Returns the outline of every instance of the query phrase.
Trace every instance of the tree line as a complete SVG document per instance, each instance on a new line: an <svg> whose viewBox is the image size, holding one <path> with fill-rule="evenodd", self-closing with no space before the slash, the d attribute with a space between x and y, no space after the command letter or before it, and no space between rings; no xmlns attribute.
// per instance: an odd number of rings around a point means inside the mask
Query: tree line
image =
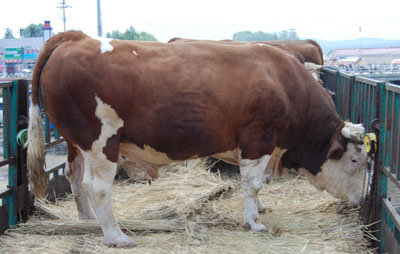
<svg viewBox="0 0 400 254"><path fill-rule="evenodd" d="M238 41L258 41L281 40L298 40L299 38L297 34L293 28L289 30L284 30L279 32L271 33L260 31L255 32L247 31L242 31L234 33L232 39ZM136 31L132 26L124 31L126 32L120 32L119 30L115 30L106 33L106 38L112 38L122 40L132 40L153 41L157 41L156 37L149 33L142 31L140 32ZM25 28L19 30L20 36L25 38L38 37L43 37L43 24L31 24ZM7 28L4 35L3 39L14 39L15 37L11 29Z"/></svg>
<svg viewBox="0 0 400 254"><path fill-rule="evenodd" d="M291 30L284 30L279 32L271 33L260 31L254 32L254 33L250 31L242 31L234 33L232 39L238 41L260 41L281 40L298 40L299 38L297 34L294 29L289 29Z"/></svg>
<svg viewBox="0 0 400 254"><path fill-rule="evenodd" d="M115 30L111 32L106 33L106 38L111 38L123 40L134 40L153 41L157 41L156 37L149 33L143 31L137 32L132 26L124 32L120 32L119 30ZM19 32L21 37L26 38L39 37L43 37L43 24L31 24L25 28L21 28ZM9 28L7 28L3 37L3 39L14 39L15 37L12 30Z"/></svg>

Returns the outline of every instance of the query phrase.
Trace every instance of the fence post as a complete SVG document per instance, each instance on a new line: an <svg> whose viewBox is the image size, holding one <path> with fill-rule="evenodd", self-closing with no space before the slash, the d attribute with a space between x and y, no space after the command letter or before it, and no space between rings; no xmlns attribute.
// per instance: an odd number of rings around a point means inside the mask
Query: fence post
<svg viewBox="0 0 400 254"><path fill-rule="evenodd" d="M21 146L17 146L17 186L18 186L16 195L18 206L18 212L21 216L20 220L26 221L31 212L30 210L29 187L28 173L27 164L27 150ZM18 80L18 120L17 133L20 131L28 128L28 116L29 108L28 110L29 98L29 85L27 80ZM16 142L15 138L12 142Z"/></svg>
<svg viewBox="0 0 400 254"><path fill-rule="evenodd" d="M376 167L377 179L377 185L375 213L374 221L380 221L375 227L380 231L376 233L379 235L378 239L380 239L379 250L381 253L385 248L385 243L384 234L382 226L383 220L383 201L387 196L387 175L383 172L384 164L384 152L386 133L386 94L386 84L383 82L379 82L377 85L378 92L377 105L377 110L376 115L379 120L379 144L378 151L375 163L377 163L375 167Z"/></svg>
<svg viewBox="0 0 400 254"><path fill-rule="evenodd" d="M17 151L17 146L16 141L18 122L18 82L13 80L11 89L4 89L4 97L6 105L8 112L8 116L4 120L4 128L5 126L4 135L4 156L11 160L9 164L8 185L7 187L12 191L7 199L6 197L6 202L9 208L9 225L11 226L17 224L16 200L17 178L17 167L16 163Z"/></svg>
<svg viewBox="0 0 400 254"><path fill-rule="evenodd" d="M347 119L343 119L346 120L350 119L351 122L354 122L354 107L353 107L355 99L354 98L354 93L353 91L356 84L354 75L351 75L349 78L348 96L347 109Z"/></svg>
<svg viewBox="0 0 400 254"><path fill-rule="evenodd" d="M22 148L18 147L16 138L19 130L26 128L27 124L28 104L28 84L26 80L21 80L17 81L13 81L11 89L3 89L3 95L8 113L6 118L4 118L4 156L10 160L9 167L9 172L8 187L11 191L10 195L5 199L5 203L8 204L9 212L9 225L11 226L16 224L18 219L18 215L22 215L22 219L26 220L29 212L28 185L26 163L26 151ZM20 116L24 116L21 119Z"/></svg>
<svg viewBox="0 0 400 254"><path fill-rule="evenodd" d="M339 114L340 111L341 101L340 95L341 97L340 90L340 71L336 71L334 86L335 86L335 96L336 110Z"/></svg>

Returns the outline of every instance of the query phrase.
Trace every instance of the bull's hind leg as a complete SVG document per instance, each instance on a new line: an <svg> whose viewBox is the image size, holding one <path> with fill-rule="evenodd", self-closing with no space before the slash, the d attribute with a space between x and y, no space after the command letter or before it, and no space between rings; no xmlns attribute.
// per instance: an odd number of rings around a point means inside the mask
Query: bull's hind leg
<svg viewBox="0 0 400 254"><path fill-rule="evenodd" d="M132 239L123 233L113 215L111 200L112 186L113 180L115 176L117 167L117 163L108 160L102 153L100 154L89 153L83 152L85 163L85 170L83 180L83 185L87 194L100 224L105 237L105 241L108 246L123 247L129 247L133 245Z"/></svg>
<svg viewBox="0 0 400 254"><path fill-rule="evenodd" d="M259 210L264 210L265 206L261 202L258 197L258 193L262 187L263 183L263 175L266 167L270 158L270 155L266 155L256 160L241 159L240 164L241 182L244 195L244 224L254 231L267 231L264 225L258 222L259 216Z"/></svg>
<svg viewBox="0 0 400 254"><path fill-rule="evenodd" d="M68 148L68 163L65 174L70 183L71 187L77 207L79 219L82 220L91 220L96 219L92 209L85 191L82 186L83 170L84 170L83 163L83 156L75 150L71 143L67 142Z"/></svg>
<svg viewBox="0 0 400 254"><path fill-rule="evenodd" d="M119 148L120 132L118 131L123 125L123 121L119 118L117 112L108 105L103 102L100 98L96 97L97 105L95 113L101 122L101 130L98 139L93 142L90 150L85 151L81 150L84 160L84 174L82 183L83 187L87 194L98 220L104 234L106 244L109 246L124 247L129 247L133 245L132 239L123 233L115 219L113 214L111 201L112 185L117 169L117 163L119 152Z"/></svg>

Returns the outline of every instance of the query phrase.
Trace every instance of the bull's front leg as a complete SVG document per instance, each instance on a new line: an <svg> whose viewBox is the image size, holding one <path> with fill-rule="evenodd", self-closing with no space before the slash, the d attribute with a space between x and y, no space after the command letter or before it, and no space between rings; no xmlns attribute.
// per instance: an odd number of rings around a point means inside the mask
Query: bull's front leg
<svg viewBox="0 0 400 254"><path fill-rule="evenodd" d="M259 216L259 210L264 210L265 206L261 202L258 197L258 193L262 187L263 183L263 175L266 167L271 156L270 155L266 155L256 160L240 159L240 165L241 181L244 197L244 225L249 227L253 231L267 231L264 225L258 222Z"/></svg>

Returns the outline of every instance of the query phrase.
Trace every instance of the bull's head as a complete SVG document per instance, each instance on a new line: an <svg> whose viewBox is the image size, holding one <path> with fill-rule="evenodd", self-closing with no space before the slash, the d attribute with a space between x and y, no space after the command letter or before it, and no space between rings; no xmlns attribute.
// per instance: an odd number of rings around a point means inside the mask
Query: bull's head
<svg viewBox="0 0 400 254"><path fill-rule="evenodd" d="M317 188L321 190L325 190L335 197L347 201L350 206L356 206L361 205L363 189L365 178L364 176L367 158L367 153L363 143L363 139L365 131L361 124L353 124L347 121L339 134L332 137L329 151L328 152L327 159L321 168L321 171L316 175L312 174L304 168L299 170L300 173L306 176L309 181ZM338 140L342 138L348 139L346 150Z"/></svg>

